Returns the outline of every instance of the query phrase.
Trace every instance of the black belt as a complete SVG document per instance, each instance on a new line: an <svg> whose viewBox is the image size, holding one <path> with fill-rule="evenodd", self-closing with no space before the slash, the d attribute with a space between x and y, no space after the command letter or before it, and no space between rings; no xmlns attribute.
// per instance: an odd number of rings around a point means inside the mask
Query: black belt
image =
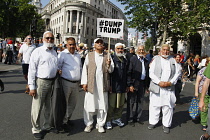
<svg viewBox="0 0 210 140"><path fill-rule="evenodd" d="M80 81L73 81L66 79L62 77L61 78L72 83L76 83Z"/></svg>
<svg viewBox="0 0 210 140"><path fill-rule="evenodd" d="M55 78L41 78L37 77L40 79L45 80L55 80Z"/></svg>

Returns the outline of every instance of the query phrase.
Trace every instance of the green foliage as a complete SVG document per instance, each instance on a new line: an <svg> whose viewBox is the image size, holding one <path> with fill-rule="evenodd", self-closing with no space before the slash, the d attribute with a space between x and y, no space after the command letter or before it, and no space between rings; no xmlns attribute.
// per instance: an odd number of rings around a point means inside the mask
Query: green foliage
<svg viewBox="0 0 210 140"><path fill-rule="evenodd" d="M153 49L153 45L152 38L151 37L147 38L147 39L145 43L145 47L146 51L150 51L148 50Z"/></svg>
<svg viewBox="0 0 210 140"><path fill-rule="evenodd" d="M36 18L40 21L41 17L36 11L36 7L30 4L31 0L1 0L0 5L0 28L2 29L0 33L0 36L3 37L9 37L7 36L14 37L24 37L30 33L30 24L31 24L33 19Z"/></svg>
<svg viewBox="0 0 210 140"><path fill-rule="evenodd" d="M210 24L209 22L210 20L210 9L209 11L210 4L210 0L170 0L166 1L162 0L117 0L120 2L124 5L125 5L126 14L129 20L128 23L130 28L135 28L139 31L143 31L142 32L150 30L154 30L154 23L157 23L157 29L156 31L157 37L162 36L175 36L179 38L188 38L190 34L194 34L198 31L197 30L203 27L204 27L204 23ZM166 32L166 34L163 33Z"/></svg>

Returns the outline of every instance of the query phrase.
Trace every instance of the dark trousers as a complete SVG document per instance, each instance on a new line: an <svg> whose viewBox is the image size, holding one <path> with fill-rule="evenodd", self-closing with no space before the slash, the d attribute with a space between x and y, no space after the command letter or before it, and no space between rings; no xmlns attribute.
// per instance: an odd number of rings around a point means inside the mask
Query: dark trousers
<svg viewBox="0 0 210 140"><path fill-rule="evenodd" d="M3 53L3 49L0 49L0 62L2 62L2 60L3 56L2 58Z"/></svg>
<svg viewBox="0 0 210 140"><path fill-rule="evenodd" d="M175 86L175 93L176 99L176 103L180 102L180 93L182 88L182 84L181 80L178 80Z"/></svg>
<svg viewBox="0 0 210 140"><path fill-rule="evenodd" d="M129 92L127 95L127 121L133 120L134 121L139 121L143 111L143 104L145 92L145 83L144 81L140 81L138 88L136 88L136 90L132 93L133 92Z"/></svg>

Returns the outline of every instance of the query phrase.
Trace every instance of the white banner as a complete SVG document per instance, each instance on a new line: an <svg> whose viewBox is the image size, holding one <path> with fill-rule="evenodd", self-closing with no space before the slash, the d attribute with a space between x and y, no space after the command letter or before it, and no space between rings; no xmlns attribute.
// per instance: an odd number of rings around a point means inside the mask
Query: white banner
<svg viewBox="0 0 210 140"><path fill-rule="evenodd" d="M118 38L123 39L123 34L124 20L122 19L115 19L101 18L97 18L97 36L99 37L103 37Z"/></svg>

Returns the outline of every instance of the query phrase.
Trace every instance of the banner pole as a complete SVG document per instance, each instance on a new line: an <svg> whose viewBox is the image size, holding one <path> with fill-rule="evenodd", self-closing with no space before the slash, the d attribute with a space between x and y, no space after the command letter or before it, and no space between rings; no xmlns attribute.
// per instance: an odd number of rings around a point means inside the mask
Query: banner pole
<svg viewBox="0 0 210 140"><path fill-rule="evenodd" d="M108 47L108 60L110 57L110 38L109 36Z"/></svg>

